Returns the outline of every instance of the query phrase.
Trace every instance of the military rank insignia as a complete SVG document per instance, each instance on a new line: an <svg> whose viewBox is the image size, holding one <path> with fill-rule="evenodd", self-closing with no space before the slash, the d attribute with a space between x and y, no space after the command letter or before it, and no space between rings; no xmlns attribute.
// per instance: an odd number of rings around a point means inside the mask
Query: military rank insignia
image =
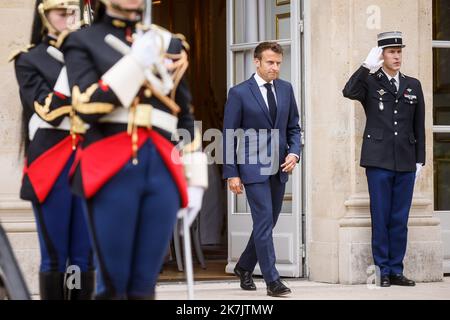
<svg viewBox="0 0 450 320"><path fill-rule="evenodd" d="M380 98L379 106L379 110L382 111L384 110L384 106L382 98L383 95L386 94L386 93L387 92L382 89L378 90L380 91L376 91L379 93L380 97L379 100Z"/></svg>

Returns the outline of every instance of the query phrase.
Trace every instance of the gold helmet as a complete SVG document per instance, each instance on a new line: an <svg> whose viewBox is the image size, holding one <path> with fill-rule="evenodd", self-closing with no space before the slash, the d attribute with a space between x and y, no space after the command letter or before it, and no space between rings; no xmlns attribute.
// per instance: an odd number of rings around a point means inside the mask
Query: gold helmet
<svg viewBox="0 0 450 320"><path fill-rule="evenodd" d="M73 10L73 12L79 14L80 10L80 0L42 0L42 3L39 4L38 9L39 14L42 21L42 23L49 33L59 34L59 31L55 29L55 27L51 24L46 15L47 12L54 9L60 9ZM78 25L72 27L75 29L80 26Z"/></svg>

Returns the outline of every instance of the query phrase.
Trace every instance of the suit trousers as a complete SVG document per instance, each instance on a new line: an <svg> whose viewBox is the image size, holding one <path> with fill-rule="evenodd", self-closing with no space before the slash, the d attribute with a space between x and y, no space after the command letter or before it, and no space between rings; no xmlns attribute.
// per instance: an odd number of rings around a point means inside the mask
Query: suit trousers
<svg viewBox="0 0 450 320"><path fill-rule="evenodd" d="M238 262L239 266L248 271L253 271L257 263L259 263L264 279L267 284L280 278L275 266L276 259L272 233L278 219L281 210L286 184L281 182L278 174L272 176L263 183L249 184L244 185L248 201L250 206L253 223L253 230L247 245Z"/></svg>

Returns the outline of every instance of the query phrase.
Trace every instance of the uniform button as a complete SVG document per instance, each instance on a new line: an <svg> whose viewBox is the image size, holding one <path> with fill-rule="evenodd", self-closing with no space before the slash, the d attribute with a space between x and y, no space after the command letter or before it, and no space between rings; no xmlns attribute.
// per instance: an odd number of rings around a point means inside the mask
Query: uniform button
<svg viewBox="0 0 450 320"><path fill-rule="evenodd" d="M397 126L398 124L398 122L394 122L394 125Z"/></svg>
<svg viewBox="0 0 450 320"><path fill-rule="evenodd" d="M399 101L397 100L395 100L396 105Z"/></svg>
<svg viewBox="0 0 450 320"><path fill-rule="evenodd" d="M396 135L394 136L398 136L398 132L393 133Z"/></svg>
<svg viewBox="0 0 450 320"><path fill-rule="evenodd" d="M398 114L398 111L396 110L395 109L394 114Z"/></svg>
<svg viewBox="0 0 450 320"><path fill-rule="evenodd" d="M370 139L371 137L371 135L366 136Z"/></svg>
<svg viewBox="0 0 450 320"><path fill-rule="evenodd" d="M382 101L382 98L380 96L379 100Z"/></svg>
<svg viewBox="0 0 450 320"><path fill-rule="evenodd" d="M412 100L411 102L410 100L410 104L413 104Z"/></svg>

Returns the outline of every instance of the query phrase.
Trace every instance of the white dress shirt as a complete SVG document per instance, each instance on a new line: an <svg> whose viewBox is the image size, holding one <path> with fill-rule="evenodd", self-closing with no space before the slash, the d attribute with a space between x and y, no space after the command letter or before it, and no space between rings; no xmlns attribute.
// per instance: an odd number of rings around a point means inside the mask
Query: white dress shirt
<svg viewBox="0 0 450 320"><path fill-rule="evenodd" d="M267 83L264 79L259 76L257 72L256 72L254 76L264 100L266 104L266 107L269 108L268 104L267 93L267 89L264 85ZM269 81L272 85L272 91L275 97L275 101L277 102L277 98L273 81Z"/></svg>
<svg viewBox="0 0 450 320"><path fill-rule="evenodd" d="M267 108L269 109L267 95L267 89L264 85L268 82L266 81L258 75L257 71L254 76L264 100ZM272 91L274 95L276 103L277 101L277 97L274 85L274 81L273 80L268 83L271 83L272 85ZM293 155L294 156L299 160L299 155L293 153L289 153L289 155Z"/></svg>
<svg viewBox="0 0 450 320"><path fill-rule="evenodd" d="M399 72L397 72L397 74L393 77L388 74L384 69L382 69L385 74L387 77L389 82L392 80L390 79L395 79L395 84L398 92L400 83L399 77L400 79L399 74Z"/></svg>

